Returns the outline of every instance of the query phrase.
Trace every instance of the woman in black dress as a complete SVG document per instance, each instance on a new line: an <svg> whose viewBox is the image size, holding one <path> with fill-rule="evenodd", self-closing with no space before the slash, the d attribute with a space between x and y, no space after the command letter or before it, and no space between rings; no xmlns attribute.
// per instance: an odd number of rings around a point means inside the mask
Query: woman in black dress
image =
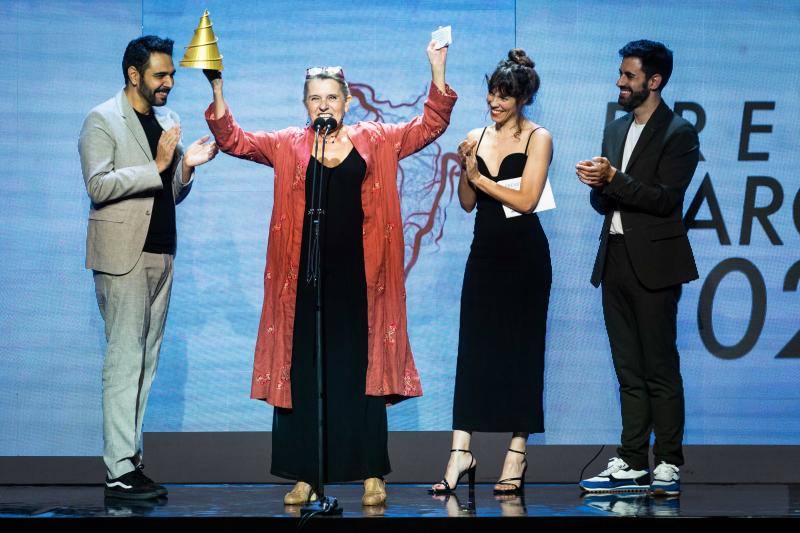
<svg viewBox="0 0 800 533"><path fill-rule="evenodd" d="M488 79L487 101L493 125L473 130L458 148L463 162L458 191L461 207L469 213L477 206L473 241L463 281L457 370L454 395L452 447L444 478L430 489L432 493L450 493L466 472L472 485L477 462L470 451L471 432L476 431L513 433L496 489L495 493L516 493L522 490L527 462L525 456L529 433L543 432L543 380L546 321L552 275L548 242L535 211L545 185L552 154L552 138L547 130L525 118L523 108L531 103L539 87L539 79L532 60L520 49L513 49ZM516 190L501 181L521 178Z"/></svg>

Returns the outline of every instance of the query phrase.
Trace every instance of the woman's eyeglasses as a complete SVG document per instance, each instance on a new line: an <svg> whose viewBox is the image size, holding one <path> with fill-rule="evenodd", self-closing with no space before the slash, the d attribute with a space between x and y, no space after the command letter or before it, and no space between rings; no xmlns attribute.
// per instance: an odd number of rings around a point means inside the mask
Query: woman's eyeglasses
<svg viewBox="0 0 800 533"><path fill-rule="evenodd" d="M306 69L306 80L322 74L325 74L343 79L344 79L344 74L343 70L341 66L330 66L326 67L311 67Z"/></svg>

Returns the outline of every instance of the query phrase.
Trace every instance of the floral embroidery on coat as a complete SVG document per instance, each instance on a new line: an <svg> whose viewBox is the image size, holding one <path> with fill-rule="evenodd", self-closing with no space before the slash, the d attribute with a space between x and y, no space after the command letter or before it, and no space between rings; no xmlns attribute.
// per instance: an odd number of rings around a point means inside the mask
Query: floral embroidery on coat
<svg viewBox="0 0 800 533"><path fill-rule="evenodd" d="M281 374L279 382L277 386L278 389L281 389L286 382L287 384L290 380L290 367L284 365L281 369Z"/></svg>
<svg viewBox="0 0 800 533"><path fill-rule="evenodd" d="M404 394L409 396L416 392L417 388L415 384L415 381L410 374L406 372L403 379L404 387Z"/></svg>
<svg viewBox="0 0 800 533"><path fill-rule="evenodd" d="M387 328L383 338L385 342L391 345L395 344L396 338L397 327L396 323L392 322Z"/></svg>

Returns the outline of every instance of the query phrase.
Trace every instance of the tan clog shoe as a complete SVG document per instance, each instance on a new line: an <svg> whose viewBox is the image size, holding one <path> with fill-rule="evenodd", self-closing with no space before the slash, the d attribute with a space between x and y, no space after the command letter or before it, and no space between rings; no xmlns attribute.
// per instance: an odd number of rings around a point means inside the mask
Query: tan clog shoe
<svg viewBox="0 0 800 533"><path fill-rule="evenodd" d="M362 498L362 505L367 506L375 506L383 504L387 498L385 483L381 478L369 478L364 481L364 494Z"/></svg>
<svg viewBox="0 0 800 533"><path fill-rule="evenodd" d="M312 491L311 485L302 481L298 481L295 485L293 489L284 496L284 505L301 505L306 503L309 501L316 501L317 497L316 493ZM310 498L308 497L310 492Z"/></svg>

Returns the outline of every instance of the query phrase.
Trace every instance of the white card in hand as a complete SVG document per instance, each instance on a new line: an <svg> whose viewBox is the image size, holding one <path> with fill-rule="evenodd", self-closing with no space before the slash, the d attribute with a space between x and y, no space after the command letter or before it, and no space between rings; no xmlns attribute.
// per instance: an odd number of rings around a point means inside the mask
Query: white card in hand
<svg viewBox="0 0 800 533"><path fill-rule="evenodd" d="M533 212L536 213L556 208L554 197L549 179L547 178L539 200L536 207ZM521 179L520 177L497 181L497 184L510 189L516 190L520 190ZM523 214L509 207L503 205L503 208L506 218L516 217Z"/></svg>
<svg viewBox="0 0 800 533"><path fill-rule="evenodd" d="M431 33L431 38L435 43L435 49L440 49L449 45L452 44L452 35L451 26L449 25L445 27L441 27L435 31Z"/></svg>

